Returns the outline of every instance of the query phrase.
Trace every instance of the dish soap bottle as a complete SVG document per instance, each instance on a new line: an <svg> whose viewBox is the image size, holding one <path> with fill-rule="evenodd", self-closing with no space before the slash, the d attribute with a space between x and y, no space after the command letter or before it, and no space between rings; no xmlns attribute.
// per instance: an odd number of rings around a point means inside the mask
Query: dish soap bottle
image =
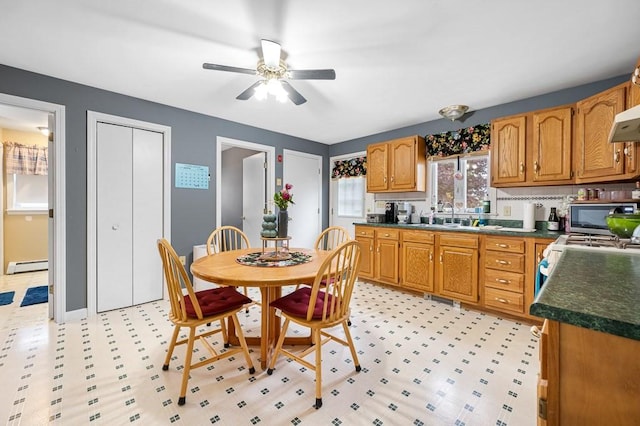
<svg viewBox="0 0 640 426"><path fill-rule="evenodd" d="M559 229L559 219L557 213L557 211L555 207L551 207L551 212L548 219L547 225L547 229L550 231L558 231Z"/></svg>

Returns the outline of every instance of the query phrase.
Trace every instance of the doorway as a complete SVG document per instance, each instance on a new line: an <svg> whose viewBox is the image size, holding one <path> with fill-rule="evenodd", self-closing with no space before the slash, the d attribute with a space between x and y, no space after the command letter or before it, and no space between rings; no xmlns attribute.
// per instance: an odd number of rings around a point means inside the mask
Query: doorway
<svg viewBox="0 0 640 426"><path fill-rule="evenodd" d="M25 98L0 93L0 108L2 112L2 119L5 123L13 121L12 126L41 127L48 128L49 139L48 143L49 153L47 186L49 191L48 198L47 245L48 269L47 277L49 290L49 317L56 322L64 322L70 319L66 313L66 210L64 202L65 196L65 107L61 105ZM41 117L42 122L32 123L24 116L19 111L34 114ZM3 250L0 246L0 264L4 272L4 255ZM5 207L3 203L4 195L0 189L0 208L4 213ZM4 241L3 219L0 223L0 241ZM0 171L4 180L4 163ZM0 188L4 187L4 182L0 182Z"/></svg>
<svg viewBox="0 0 640 426"><path fill-rule="evenodd" d="M259 231L265 208L272 208L268 201L272 199L275 177L275 148L270 146L222 137L217 137L216 152L216 226L231 225L236 226L244 231L249 239L251 247L260 247L261 243ZM243 205L232 212L224 212L223 200L233 198L234 194L238 196L238 203ZM233 164L223 161L224 151L236 150L237 161ZM236 168L235 179L229 179L230 173Z"/></svg>

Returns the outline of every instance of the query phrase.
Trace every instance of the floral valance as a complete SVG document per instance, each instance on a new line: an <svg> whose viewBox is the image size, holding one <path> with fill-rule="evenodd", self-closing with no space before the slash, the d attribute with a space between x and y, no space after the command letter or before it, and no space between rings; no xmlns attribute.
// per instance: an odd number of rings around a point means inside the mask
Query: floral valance
<svg viewBox="0 0 640 426"><path fill-rule="evenodd" d="M332 171L332 178L336 179L354 177L366 176L366 170L367 166L366 161L366 155L361 157L357 157L345 160L338 160L334 161L334 165Z"/></svg>
<svg viewBox="0 0 640 426"><path fill-rule="evenodd" d="M48 150L46 146L41 146L35 145L31 146L10 142L5 142L4 146L6 150L5 154L6 166L6 174L12 174L35 175L48 175Z"/></svg>
<svg viewBox="0 0 640 426"><path fill-rule="evenodd" d="M454 131L445 132L433 135L428 135L425 137L427 150L427 156L438 156L443 157L468 153L478 151L490 150L490 123L464 128Z"/></svg>

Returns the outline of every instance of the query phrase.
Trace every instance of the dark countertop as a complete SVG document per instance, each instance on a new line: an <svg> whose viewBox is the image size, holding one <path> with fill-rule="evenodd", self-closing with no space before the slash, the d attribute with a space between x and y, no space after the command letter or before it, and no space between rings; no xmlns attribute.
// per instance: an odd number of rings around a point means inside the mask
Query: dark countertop
<svg viewBox="0 0 640 426"><path fill-rule="evenodd" d="M640 340L640 255L631 253L583 250L566 248L530 308L530 314L537 316L636 340Z"/></svg>
<svg viewBox="0 0 640 426"><path fill-rule="evenodd" d="M363 223L358 222L353 225L364 226L381 227L407 229L431 231L464 232L478 234L486 234L508 236L555 239L565 233L556 231L538 230L534 232L530 232L510 231L508 227L504 227L497 229L486 228L482 226L476 227L448 227L441 225L415 224L403 224L381 223Z"/></svg>

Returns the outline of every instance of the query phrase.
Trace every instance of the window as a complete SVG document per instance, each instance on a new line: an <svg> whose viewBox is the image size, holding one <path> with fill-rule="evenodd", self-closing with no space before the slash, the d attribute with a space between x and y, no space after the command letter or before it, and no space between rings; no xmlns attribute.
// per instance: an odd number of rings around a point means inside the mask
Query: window
<svg viewBox="0 0 640 426"><path fill-rule="evenodd" d="M360 177L342 178L338 180L338 216L343 217L364 217L364 212L365 176Z"/></svg>
<svg viewBox="0 0 640 426"><path fill-rule="evenodd" d="M466 211L471 212L477 207L481 207L484 196L489 190L489 162L488 153L483 155L457 156L431 162L430 171L431 192L432 206L440 201L454 206L456 211L462 212Z"/></svg>
<svg viewBox="0 0 640 426"><path fill-rule="evenodd" d="M48 208L48 175L42 175L8 174L7 197L7 207L9 211L46 211Z"/></svg>

